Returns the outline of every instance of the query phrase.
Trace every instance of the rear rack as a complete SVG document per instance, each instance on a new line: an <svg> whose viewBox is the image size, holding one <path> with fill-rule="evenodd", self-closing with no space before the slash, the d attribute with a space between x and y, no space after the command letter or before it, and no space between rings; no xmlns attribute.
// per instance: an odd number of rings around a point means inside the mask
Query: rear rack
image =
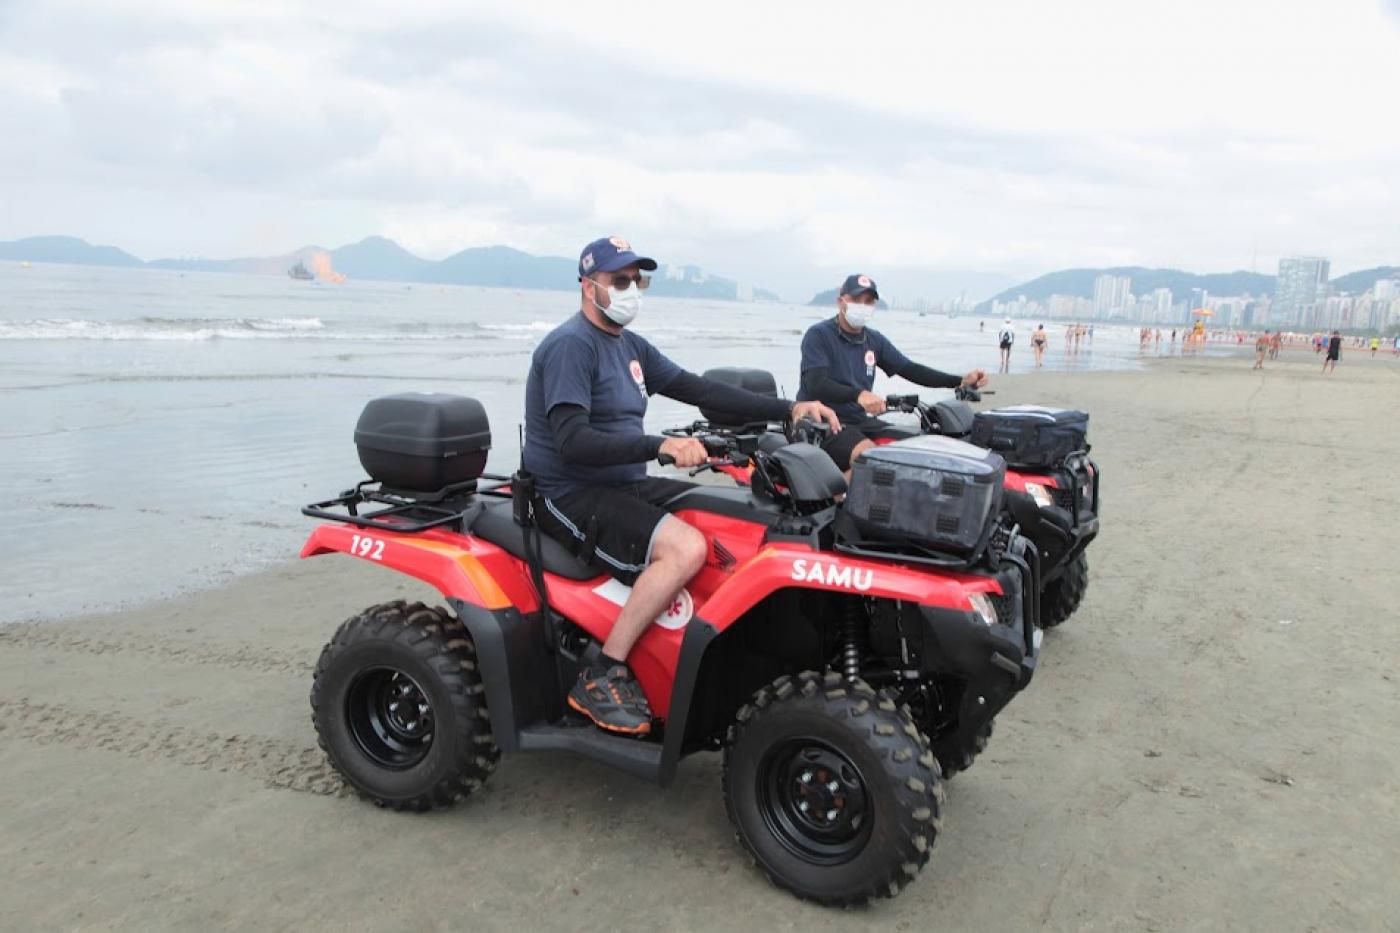
<svg viewBox="0 0 1400 933"><path fill-rule="evenodd" d="M300 512L310 517L348 524L363 528L404 533L413 533L460 522L464 509L464 500L476 495L500 496L509 495L503 488L510 482L507 477L485 474L480 479L452 485L432 493L418 493L386 488L374 480L365 480L336 497L304 506ZM482 479L495 484L484 488L479 485ZM372 511L362 512L362 507L383 506Z"/></svg>

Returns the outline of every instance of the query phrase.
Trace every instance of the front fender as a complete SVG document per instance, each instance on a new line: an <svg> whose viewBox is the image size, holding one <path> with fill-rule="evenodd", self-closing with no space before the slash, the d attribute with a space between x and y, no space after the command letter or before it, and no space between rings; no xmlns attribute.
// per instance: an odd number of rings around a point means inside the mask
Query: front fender
<svg viewBox="0 0 1400 933"><path fill-rule="evenodd" d="M945 571L934 572L910 565L864 559L787 544L770 544L763 548L710 596L698 613L720 633L755 605L777 590L790 588L823 590L869 597L882 597L929 606L971 610L970 594L980 592L1001 593L999 584L991 577Z"/></svg>
<svg viewBox="0 0 1400 933"><path fill-rule="evenodd" d="M318 526L312 531L300 553L302 559L329 553L344 553L417 578L434 587L446 597L465 601L489 610L503 609L514 605L503 588L483 564L475 542L465 537L427 534L403 534L358 528L347 524L327 523Z"/></svg>

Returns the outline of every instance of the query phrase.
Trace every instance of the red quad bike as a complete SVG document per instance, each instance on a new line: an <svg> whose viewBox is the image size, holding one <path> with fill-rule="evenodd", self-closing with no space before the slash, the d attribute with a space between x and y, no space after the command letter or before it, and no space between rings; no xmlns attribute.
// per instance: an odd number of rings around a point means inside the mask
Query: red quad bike
<svg viewBox="0 0 1400 933"><path fill-rule="evenodd" d="M872 439L880 446L922 435L951 437L999 452L1007 461L1005 507L1019 525L1019 531L1036 544L1042 566L1041 623L1048 629L1064 622L1079 608L1088 586L1087 547L1099 533L1099 467L1090 457L1087 439L1087 414L1025 405L974 413L969 404L990 393L960 386L951 401L922 402L917 395L890 395L885 399L888 411L917 414L918 426L891 423ZM669 435L714 434L757 435L768 426L742 423L742 418L722 412L702 410L702 419L686 427L665 431ZM706 372L704 376L754 391L776 395L776 382L767 371L723 366ZM716 468L742 484L749 483L749 468L724 463Z"/></svg>
<svg viewBox="0 0 1400 933"><path fill-rule="evenodd" d="M1049 629L1064 622L1079 608L1088 586L1087 547L1099 533L1099 490L1101 475L1098 465L1090 457L1086 438L1088 417L1084 412L1029 406L1016 406L973 413L968 403L982 400L978 390L960 386L953 401L923 402L915 395L893 395L886 397L887 410L918 414L919 428L892 425L890 430L875 438L877 444L885 444L924 434L958 438L998 452L1008 461L1006 506L1017 523L1020 532L1036 543L1042 565L1041 623Z"/></svg>
<svg viewBox="0 0 1400 933"><path fill-rule="evenodd" d="M656 719L645 739L611 735L574 716L564 700L582 665L596 655L629 591L602 570L539 532L531 520L531 479L484 474L490 431L480 403L456 396L411 394L377 399L365 408L355 434L361 462L372 479L302 512L323 519L301 550L303 558L337 551L419 578L440 590L445 607L395 601L370 607L341 625L319 657L311 691L313 719L321 746L346 782L379 806L415 811L450 805L482 786L504 752L568 750L665 786L684 755L721 750L725 804L740 841L775 885L824 904L847 905L896 894L924 866L941 827L944 775L971 759L998 713L1030 680L1038 657L1036 548L1001 519L1002 459L944 437L902 471L921 474L912 504L880 499L890 490L856 475L850 491L827 455L806 442L742 452L734 437L706 439L714 457L753 468L750 488L700 486L681 493L666 507L707 536L711 558L628 655ZM964 493L941 503L923 494L931 470ZM889 517L921 513L918 528Z"/></svg>

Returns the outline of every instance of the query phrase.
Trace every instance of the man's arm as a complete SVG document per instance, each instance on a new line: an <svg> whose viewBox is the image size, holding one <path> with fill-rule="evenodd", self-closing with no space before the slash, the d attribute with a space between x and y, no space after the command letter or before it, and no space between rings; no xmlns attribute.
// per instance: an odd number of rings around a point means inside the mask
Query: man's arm
<svg viewBox="0 0 1400 933"><path fill-rule="evenodd" d="M567 463L579 465L602 466L644 462L656 458L664 441L661 437L645 435L626 435L600 431L589 424L589 411L580 405L560 404L549 410L549 420L560 456Z"/></svg>
<svg viewBox="0 0 1400 933"><path fill-rule="evenodd" d="M880 352L880 368L890 375L904 378L918 385L931 388L956 388L965 381L964 377L943 372L911 361L887 340L883 340Z"/></svg>
<svg viewBox="0 0 1400 933"><path fill-rule="evenodd" d="M656 387L657 393L684 403L720 411L731 412L751 418L755 421L781 421L789 419L793 405L791 401L760 394L701 377L687 371L677 368L667 382Z"/></svg>
<svg viewBox="0 0 1400 933"><path fill-rule="evenodd" d="M836 404L856 401L862 391L859 387L843 383L831 377L827 366L818 366L808 369L804 369L801 375L801 385L805 393L828 404Z"/></svg>

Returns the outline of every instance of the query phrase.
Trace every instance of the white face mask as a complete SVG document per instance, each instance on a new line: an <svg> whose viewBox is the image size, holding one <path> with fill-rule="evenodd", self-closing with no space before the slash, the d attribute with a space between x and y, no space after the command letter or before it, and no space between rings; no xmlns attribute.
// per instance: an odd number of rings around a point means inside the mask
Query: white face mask
<svg viewBox="0 0 1400 933"><path fill-rule="evenodd" d="M844 312L847 324L854 328L859 329L867 325L875 311L875 305L870 305L855 303L847 303Z"/></svg>
<svg viewBox="0 0 1400 933"><path fill-rule="evenodd" d="M625 326L629 324L636 318L641 306L641 292L634 281L624 290L618 290L610 286L608 288L610 303L608 307L604 308L595 301L595 305L602 314L614 323L620 326Z"/></svg>

